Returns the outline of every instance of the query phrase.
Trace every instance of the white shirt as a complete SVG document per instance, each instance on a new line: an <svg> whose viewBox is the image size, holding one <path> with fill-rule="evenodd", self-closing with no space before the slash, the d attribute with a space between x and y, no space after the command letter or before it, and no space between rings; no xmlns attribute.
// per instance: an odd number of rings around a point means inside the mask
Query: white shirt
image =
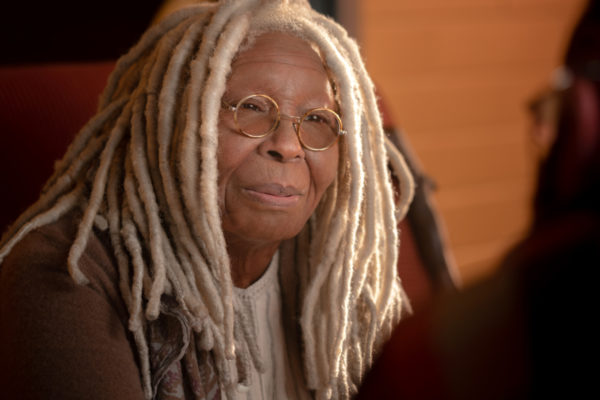
<svg viewBox="0 0 600 400"><path fill-rule="evenodd" d="M240 387L236 393L234 400L299 399L308 399L312 398L305 386L303 377L293 373L299 369L292 368L287 352L282 313L282 302L280 286L278 276L278 258L276 254L264 274L248 288L234 288L234 294L244 313L248 316L254 328L260 355L265 367L264 373L259 373L253 366L252 371L251 384L249 388Z"/></svg>

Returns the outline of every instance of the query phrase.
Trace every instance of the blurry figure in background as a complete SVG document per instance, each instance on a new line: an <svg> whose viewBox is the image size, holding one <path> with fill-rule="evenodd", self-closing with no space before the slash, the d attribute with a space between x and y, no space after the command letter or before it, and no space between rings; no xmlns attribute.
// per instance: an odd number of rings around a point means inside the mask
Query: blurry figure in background
<svg viewBox="0 0 600 400"><path fill-rule="evenodd" d="M528 105L531 118L531 127L529 137L533 146L537 161L541 162L546 158L556 138L558 125L558 120L563 92L572 84L572 76L570 70L562 66L555 70L549 86L535 95Z"/></svg>
<svg viewBox="0 0 600 400"><path fill-rule="evenodd" d="M458 399L583 398L597 391L595 370L598 339L595 317L597 298L594 274L600 263L600 4L593 0L588 5L573 33L564 62L562 86L552 92L550 113L537 117L547 118L554 111L555 124L544 139L548 149L542 152L534 208L534 219L528 236L510 252L494 276L458 294L440 297L426 309L401 323L365 380L357 399ZM534 111L540 111L540 101Z"/></svg>

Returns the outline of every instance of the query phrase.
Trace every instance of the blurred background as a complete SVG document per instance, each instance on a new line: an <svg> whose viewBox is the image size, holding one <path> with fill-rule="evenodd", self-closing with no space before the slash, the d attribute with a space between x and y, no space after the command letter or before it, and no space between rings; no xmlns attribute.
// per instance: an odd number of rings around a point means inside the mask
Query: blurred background
<svg viewBox="0 0 600 400"><path fill-rule="evenodd" d="M539 90L548 86L562 58L572 29L587 2L580 0L356 0L356 26L368 69L385 97L396 122L405 133L424 169L438 187L433 195L448 232L448 240L463 282L467 284L491 272L499 259L514 242L521 238L530 220L530 207L537 162L536 151L529 135L530 124L527 103Z"/></svg>
<svg viewBox="0 0 600 400"><path fill-rule="evenodd" d="M538 152L529 135L531 120L527 113L528 100L548 85L563 55L569 35L586 2L581 0L333 0L312 2L314 7L336 18L358 39L369 70L396 125L404 134L426 174L436 186L433 196L447 234L447 239L462 284L469 284L491 273L503 254L523 235L530 221L530 206ZM113 60L128 50L151 21L162 1L154 0L83 2L58 0L53 2L22 2L5 5L0 30L0 64L17 65L43 62Z"/></svg>

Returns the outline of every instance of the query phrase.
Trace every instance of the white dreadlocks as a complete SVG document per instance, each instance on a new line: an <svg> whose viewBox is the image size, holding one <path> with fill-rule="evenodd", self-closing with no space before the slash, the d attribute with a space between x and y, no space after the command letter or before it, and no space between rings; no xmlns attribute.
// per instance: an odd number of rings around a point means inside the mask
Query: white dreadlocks
<svg viewBox="0 0 600 400"><path fill-rule="evenodd" d="M141 362L141 374L146 396L151 397L148 344L145 331L148 322L161 314L161 294L172 294L192 325L202 349L214 353L219 379L226 391L235 386L237 377L246 378L251 361L260 370L260 357L245 316L234 307L229 260L218 207L217 178L218 115L231 63L250 33L282 30L315 44L335 82L343 123L348 133L341 143L339 173L300 235L280 249L280 260L291 260L291 266L281 262L282 287L289 312L299 317L305 379L318 398L348 398L355 392L363 374L373 361L374 354L399 320L402 308L407 306L396 270L398 255L398 224L413 197L412 179L403 158L385 137L373 87L355 43L337 23L311 10L306 0L223 0L218 3L199 4L176 11L148 30L134 47L118 61L101 98L97 115L82 129L44 187L41 197L7 230L0 245L0 263L18 241L34 229L53 222L72 209L80 207L84 213L68 257L68 270L76 283L85 284L88 280L77 265L94 225L108 229L118 265L121 294L129 312L129 328L133 333ZM395 205L389 165L400 180L400 201ZM240 363L227 362L236 357Z"/></svg>

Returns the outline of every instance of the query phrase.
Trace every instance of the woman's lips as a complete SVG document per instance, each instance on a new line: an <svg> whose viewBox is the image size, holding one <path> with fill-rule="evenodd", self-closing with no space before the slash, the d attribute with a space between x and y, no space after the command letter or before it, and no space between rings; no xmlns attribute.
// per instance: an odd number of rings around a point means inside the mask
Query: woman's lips
<svg viewBox="0 0 600 400"><path fill-rule="evenodd" d="M298 189L292 186L287 186L275 183L270 183L266 184L253 185L244 189L248 195L262 203L275 206L282 207L290 206L296 204L302 195L302 192Z"/></svg>

